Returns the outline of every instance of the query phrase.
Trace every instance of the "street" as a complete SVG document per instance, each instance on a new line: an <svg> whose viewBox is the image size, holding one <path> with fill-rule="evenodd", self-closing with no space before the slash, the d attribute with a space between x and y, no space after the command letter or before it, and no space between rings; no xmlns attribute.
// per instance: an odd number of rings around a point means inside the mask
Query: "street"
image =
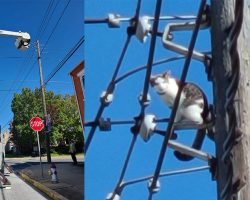
<svg viewBox="0 0 250 200"><path fill-rule="evenodd" d="M51 196L50 194L54 193L62 199L82 200L84 195L83 194L83 156L77 156L78 164L76 166L72 164L72 160L70 156L66 155L67 156L52 157L52 162L54 162L56 166L59 183L52 183L50 175L47 173L50 168L50 164L44 161L47 159L43 156L43 178L42 176L41 167L39 163L39 157L14 158L6 158L5 161L7 165L12 167L15 172L22 176L26 176L33 181L30 182L35 181L38 184L32 184L32 185L40 190L45 193ZM13 174L14 177L20 181L23 182L20 178ZM19 187L14 185L13 185L11 180L7 177L10 180L12 188L10 190L14 187ZM26 194L23 194L22 199L26 200ZM36 185L39 184L42 185L42 189L38 186ZM27 195L27 200L29 200L29 195ZM13 191L9 193L15 193L13 189ZM41 199L39 198L33 198L31 199ZM48 188L43 190L43 187ZM39 193L37 192L33 189L35 193ZM54 194L51 195L55 196Z"/></svg>

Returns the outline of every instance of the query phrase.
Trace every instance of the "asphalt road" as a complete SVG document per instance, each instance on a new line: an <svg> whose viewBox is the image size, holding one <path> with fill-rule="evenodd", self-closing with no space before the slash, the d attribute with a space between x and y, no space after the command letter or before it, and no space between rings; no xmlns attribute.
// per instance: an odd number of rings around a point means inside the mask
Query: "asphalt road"
<svg viewBox="0 0 250 200"><path fill-rule="evenodd" d="M56 164L59 183L55 184L51 183L51 178L48 174L48 170L51 166L46 161L46 157L43 157L43 178L41 175L41 168L39 162L39 158L37 157L15 158L5 159L5 162L10 166L17 172L23 172L33 179L41 183L47 187L53 190L70 200L82 200L84 195L83 192L83 156L77 156L78 164L77 166L72 165L72 160L70 156L66 156L62 157L53 157L51 161L56 163Z"/></svg>

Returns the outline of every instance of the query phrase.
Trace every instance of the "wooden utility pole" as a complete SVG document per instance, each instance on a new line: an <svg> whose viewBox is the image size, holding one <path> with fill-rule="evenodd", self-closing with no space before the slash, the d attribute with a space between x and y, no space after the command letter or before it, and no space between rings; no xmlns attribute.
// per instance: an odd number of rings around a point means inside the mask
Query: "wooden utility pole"
<svg viewBox="0 0 250 200"><path fill-rule="evenodd" d="M250 17L249 0L211 0L211 25L212 47L212 65L211 76L213 81L215 113L215 139L216 147L217 167L216 174L217 182L218 200L250 200L250 108Z"/></svg>
<svg viewBox="0 0 250 200"><path fill-rule="evenodd" d="M43 108L45 124L45 131L46 135L45 136L46 140L46 144L47 160L48 163L51 163L50 145L50 137L47 125L47 110L46 105L45 92L45 88L43 79L42 66L41 62L41 58L40 45L38 40L37 42L37 46L38 62L39 72L40 82L42 98Z"/></svg>

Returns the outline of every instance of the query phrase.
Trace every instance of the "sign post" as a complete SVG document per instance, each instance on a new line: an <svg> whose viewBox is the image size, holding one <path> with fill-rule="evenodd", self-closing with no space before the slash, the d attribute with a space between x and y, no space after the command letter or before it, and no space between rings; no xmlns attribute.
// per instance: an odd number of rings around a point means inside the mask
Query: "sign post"
<svg viewBox="0 0 250 200"><path fill-rule="evenodd" d="M37 135L38 147L39 155L40 159L40 163L42 176L43 178L43 172L42 161L41 157L40 144L39 136L38 132L42 130L44 128L44 124L42 120L40 120L42 119L38 117L34 117L30 120L29 124L30 122L30 125L31 129L35 131Z"/></svg>

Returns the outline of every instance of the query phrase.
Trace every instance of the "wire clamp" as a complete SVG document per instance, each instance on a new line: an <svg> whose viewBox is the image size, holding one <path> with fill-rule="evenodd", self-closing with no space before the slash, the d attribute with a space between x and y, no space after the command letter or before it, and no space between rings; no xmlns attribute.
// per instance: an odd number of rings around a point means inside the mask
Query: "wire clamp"
<svg viewBox="0 0 250 200"><path fill-rule="evenodd" d="M131 132L134 134L138 134L140 131L141 124L142 122L142 118L144 118L140 115L136 117L134 117L135 123L135 125L130 128Z"/></svg>
<svg viewBox="0 0 250 200"><path fill-rule="evenodd" d="M99 121L99 127L100 131L111 131L111 119L109 118L108 117L106 121L104 118L100 118Z"/></svg>
<svg viewBox="0 0 250 200"><path fill-rule="evenodd" d="M155 118L156 118L155 115L150 114L146 114L148 115L145 115L141 124L139 133L140 133L141 136L144 141L147 142L153 134L156 127Z"/></svg>
<svg viewBox="0 0 250 200"><path fill-rule="evenodd" d="M149 21L149 17L147 16L143 16L139 18L136 29L136 36L141 43L142 43L146 42L147 36L149 36L151 28L152 27Z"/></svg>
<svg viewBox="0 0 250 200"><path fill-rule="evenodd" d="M113 94L110 94L106 92L108 91L103 91L100 98L101 102L106 106L108 106L111 102L112 104L113 98Z"/></svg>
<svg viewBox="0 0 250 200"><path fill-rule="evenodd" d="M159 192L160 188L160 182L161 181L157 180L155 185L153 189L152 187L153 179L152 177L150 180L149 178L148 185L148 189L154 193L155 193Z"/></svg>
<svg viewBox="0 0 250 200"><path fill-rule="evenodd" d="M117 194L109 193L106 198L106 200L120 200L120 196Z"/></svg>
<svg viewBox="0 0 250 200"><path fill-rule="evenodd" d="M139 101L140 105L144 106L148 106L150 104L151 98L150 94L147 94L146 100L143 100L143 94L141 93L138 99L139 99Z"/></svg>
<svg viewBox="0 0 250 200"><path fill-rule="evenodd" d="M211 157L208 161L208 165L210 166L210 171L212 179L213 180L217 180L218 176L217 162L218 162L216 158L215 157Z"/></svg>
<svg viewBox="0 0 250 200"><path fill-rule="evenodd" d="M109 13L108 16L108 26L111 28L119 28L120 26L120 15L118 14Z"/></svg>

